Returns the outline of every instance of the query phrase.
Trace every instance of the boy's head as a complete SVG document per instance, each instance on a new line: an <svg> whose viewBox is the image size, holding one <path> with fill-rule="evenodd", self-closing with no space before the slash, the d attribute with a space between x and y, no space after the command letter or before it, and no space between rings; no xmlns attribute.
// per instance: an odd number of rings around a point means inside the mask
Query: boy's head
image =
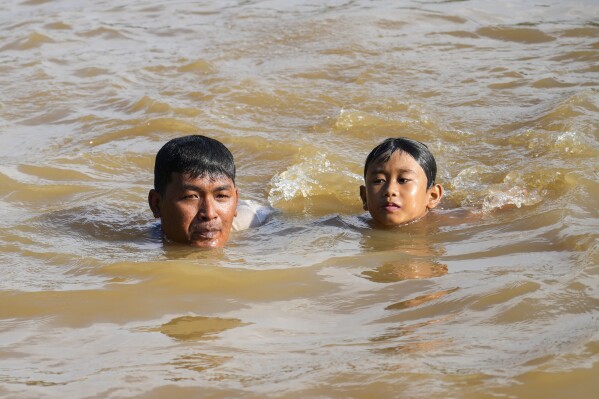
<svg viewBox="0 0 599 399"><path fill-rule="evenodd" d="M425 144L414 140L402 137L386 139L372 150L366 160L364 168L365 185L360 187L360 195L362 199L364 209L369 211L374 220L378 223L385 226L394 226L408 223L417 220L439 204L443 193L442 187L435 182L437 169L435 159Z"/></svg>
<svg viewBox="0 0 599 399"><path fill-rule="evenodd" d="M235 166L233 157L229 150L219 141L201 135L192 135L173 139L166 143L157 153L154 172L154 189L150 191L148 198L149 204L154 216L161 219L161 227L167 239L200 247L219 247L225 244L229 236L233 220L236 214L238 192L235 186Z"/></svg>

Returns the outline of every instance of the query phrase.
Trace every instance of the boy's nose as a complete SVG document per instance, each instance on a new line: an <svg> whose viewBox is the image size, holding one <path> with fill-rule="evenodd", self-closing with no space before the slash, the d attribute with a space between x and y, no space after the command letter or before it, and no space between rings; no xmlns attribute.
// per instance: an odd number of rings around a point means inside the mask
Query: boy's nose
<svg viewBox="0 0 599 399"><path fill-rule="evenodd" d="M388 197L394 197L398 195L398 185L393 182L391 182L386 186L385 191L385 196Z"/></svg>

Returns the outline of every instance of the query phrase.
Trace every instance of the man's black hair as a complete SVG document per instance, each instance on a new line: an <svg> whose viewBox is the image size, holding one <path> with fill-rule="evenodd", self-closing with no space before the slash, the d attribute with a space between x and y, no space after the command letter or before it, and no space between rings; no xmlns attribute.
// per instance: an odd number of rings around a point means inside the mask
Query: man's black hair
<svg viewBox="0 0 599 399"><path fill-rule="evenodd" d="M193 178L206 176L212 178L223 176L230 178L235 184L235 167L233 155L222 143L214 139L200 135L190 135L173 139L166 143L158 152L156 156L154 174L154 189L164 195L167 186L171 179L171 172L186 174Z"/></svg>
<svg viewBox="0 0 599 399"><path fill-rule="evenodd" d="M427 178L427 190L431 188L435 183L437 169L436 162L432 154L426 145L418 141L403 137L398 138L388 138L374 148L370 153L366 159L364 169L364 176L365 178L369 167L372 163L380 163L387 162L395 151L405 152L414 158L424 171Z"/></svg>

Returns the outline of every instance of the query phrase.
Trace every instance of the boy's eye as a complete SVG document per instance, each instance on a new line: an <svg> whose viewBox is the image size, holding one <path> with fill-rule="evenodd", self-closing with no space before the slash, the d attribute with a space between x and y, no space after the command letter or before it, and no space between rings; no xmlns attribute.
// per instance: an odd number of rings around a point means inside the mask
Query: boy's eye
<svg viewBox="0 0 599 399"><path fill-rule="evenodd" d="M183 197L183 199L195 199L199 198L198 194L194 194L196 193L192 194L185 194Z"/></svg>
<svg viewBox="0 0 599 399"><path fill-rule="evenodd" d="M216 196L217 199L226 199L230 198L230 195L225 193L218 193Z"/></svg>
<svg viewBox="0 0 599 399"><path fill-rule="evenodd" d="M400 184L406 183L410 181L410 179L404 178L399 178L398 181Z"/></svg>
<svg viewBox="0 0 599 399"><path fill-rule="evenodd" d="M374 178L372 181L373 184L380 184L385 182L386 181L382 178Z"/></svg>

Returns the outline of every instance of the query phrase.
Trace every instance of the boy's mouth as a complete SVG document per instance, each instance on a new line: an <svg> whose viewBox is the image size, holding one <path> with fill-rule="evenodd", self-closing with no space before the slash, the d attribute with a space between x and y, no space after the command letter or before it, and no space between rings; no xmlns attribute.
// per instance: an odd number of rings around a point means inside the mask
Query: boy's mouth
<svg viewBox="0 0 599 399"><path fill-rule="evenodd" d="M382 207L383 209L388 212L393 212L398 210L401 209L401 206L392 202L387 202L382 205Z"/></svg>

